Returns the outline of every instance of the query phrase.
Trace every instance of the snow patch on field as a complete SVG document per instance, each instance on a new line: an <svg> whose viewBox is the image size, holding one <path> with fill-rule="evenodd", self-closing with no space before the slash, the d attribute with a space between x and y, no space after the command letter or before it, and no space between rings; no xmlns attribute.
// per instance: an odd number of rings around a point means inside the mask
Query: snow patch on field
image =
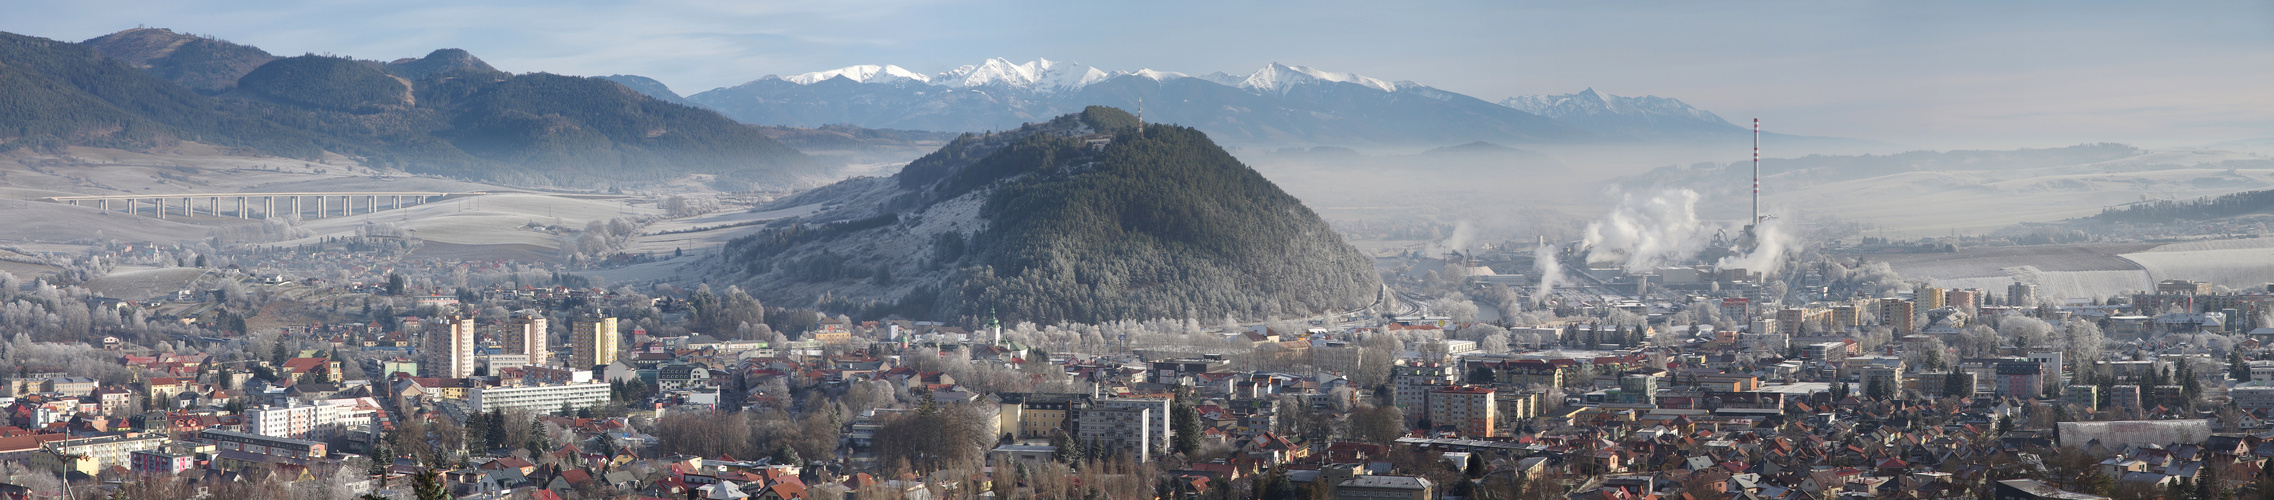
<svg viewBox="0 0 2274 500"><path fill-rule="evenodd" d="M175 267L163 268L137 267L122 267L114 269L110 274L90 281L85 285L100 296L129 300L144 300L163 295L169 295L179 290L189 289L210 270L198 268Z"/></svg>
<svg viewBox="0 0 2274 500"><path fill-rule="evenodd" d="M2002 295L2008 285L2018 282L2036 286L2038 297L2053 300L2076 298L2105 297L2151 289L2153 282L2146 271L2130 270L2041 272L2030 266L2007 269L2007 276L1991 276L1960 278L1945 278L1929 280L1933 286L1945 288L1973 288Z"/></svg>

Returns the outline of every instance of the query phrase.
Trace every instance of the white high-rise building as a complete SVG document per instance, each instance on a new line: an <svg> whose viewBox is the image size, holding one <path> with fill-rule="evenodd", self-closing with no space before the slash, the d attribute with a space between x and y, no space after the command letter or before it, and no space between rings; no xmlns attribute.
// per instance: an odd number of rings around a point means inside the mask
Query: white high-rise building
<svg viewBox="0 0 2274 500"><path fill-rule="evenodd" d="M448 340L445 378L464 378L472 376L475 360L475 338L476 332L473 319L469 318L457 318L451 321Z"/></svg>
<svg viewBox="0 0 2274 500"><path fill-rule="evenodd" d="M547 319L541 316L531 315L516 318L511 327L519 334L519 340L514 344L520 352L509 352L513 354L524 354L528 357L526 364L532 366L550 366Z"/></svg>

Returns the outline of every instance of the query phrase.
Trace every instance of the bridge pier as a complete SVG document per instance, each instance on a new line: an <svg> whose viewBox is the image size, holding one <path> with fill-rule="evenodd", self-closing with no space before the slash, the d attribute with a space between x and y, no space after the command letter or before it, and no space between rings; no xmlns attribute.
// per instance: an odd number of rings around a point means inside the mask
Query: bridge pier
<svg viewBox="0 0 2274 500"><path fill-rule="evenodd" d="M264 201L264 209L262 213L262 219L265 220L273 219L274 205L274 199L273 195L268 197L263 197Z"/></svg>
<svg viewBox="0 0 2274 500"><path fill-rule="evenodd" d="M319 219L326 217L326 197L320 195L315 198L316 212L315 217Z"/></svg>

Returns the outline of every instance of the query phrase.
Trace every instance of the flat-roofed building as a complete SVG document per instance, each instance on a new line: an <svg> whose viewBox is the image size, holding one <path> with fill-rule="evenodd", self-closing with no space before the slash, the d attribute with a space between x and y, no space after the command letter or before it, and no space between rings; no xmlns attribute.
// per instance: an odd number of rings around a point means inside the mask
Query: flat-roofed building
<svg viewBox="0 0 2274 500"><path fill-rule="evenodd" d="M448 322L449 328L446 347L444 371L440 376L446 378L465 378L473 375L475 364L475 338L477 333L472 317L458 318Z"/></svg>
<svg viewBox="0 0 2274 500"><path fill-rule="evenodd" d="M44 443L40 451L31 454L31 462L33 466L59 472L74 471L95 475L104 469L112 466L127 467L131 465L131 454L136 451L159 450L171 441L161 434L130 434L61 440Z"/></svg>
<svg viewBox="0 0 2274 500"><path fill-rule="evenodd" d="M163 450L138 450L130 453L130 470L138 473L172 475L188 470L196 466L196 456L188 454L171 452Z"/></svg>
<svg viewBox="0 0 2274 500"><path fill-rule="evenodd" d="M203 442L213 444L220 450L244 452L254 454L293 458L322 458L328 454L327 445L320 442L297 439L275 437L216 429L206 429L199 432L198 439Z"/></svg>
<svg viewBox="0 0 2274 500"><path fill-rule="evenodd" d="M509 324L509 330L514 334L507 344L507 353L526 355L525 365L540 366L549 366L551 361L548 343L548 321L545 317L537 315L525 315L514 318ZM498 367L493 366L493 375Z"/></svg>
<svg viewBox="0 0 2274 500"><path fill-rule="evenodd" d="M589 407L608 402L611 396L611 387L608 383L592 382L521 386L513 387L476 387L469 390L468 401L471 411L484 412L499 410L525 409L540 414L556 412L565 406L572 409Z"/></svg>
<svg viewBox="0 0 2274 500"><path fill-rule="evenodd" d="M598 317L577 320L573 324L572 340L574 348L571 370L587 370L615 362L618 358L621 350L616 318L610 317Z"/></svg>
<svg viewBox="0 0 2274 500"><path fill-rule="evenodd" d="M1457 377L1455 365L1432 363L1394 366L1392 376L1394 405L1406 413L1409 426L1428 413L1430 406L1430 391L1453 384Z"/></svg>
<svg viewBox="0 0 2274 500"><path fill-rule="evenodd" d="M1405 476L1360 475L1337 484L1334 488L1334 497L1338 500L1430 500L1434 498L1432 483L1425 478Z"/></svg>
<svg viewBox="0 0 2274 500"><path fill-rule="evenodd" d="M2230 389L2229 394L2236 406L2245 410L2259 410L2274 409L2274 387L2266 386L2246 386Z"/></svg>
<svg viewBox="0 0 2274 500"><path fill-rule="evenodd" d="M1883 298L1878 301L1876 310L1880 324L1888 326L1898 335L1916 332L1914 321L1916 303L1898 298Z"/></svg>
<svg viewBox="0 0 2274 500"><path fill-rule="evenodd" d="M1489 387L1449 386L1434 390L1429 393L1429 416L1434 426L1454 426L1463 437L1495 437L1497 420L1495 390Z"/></svg>
<svg viewBox="0 0 2274 500"><path fill-rule="evenodd" d="M2062 404L2073 405L2088 410L2098 410L2097 406L2100 396L2098 386L2090 385L2068 385L2063 392Z"/></svg>

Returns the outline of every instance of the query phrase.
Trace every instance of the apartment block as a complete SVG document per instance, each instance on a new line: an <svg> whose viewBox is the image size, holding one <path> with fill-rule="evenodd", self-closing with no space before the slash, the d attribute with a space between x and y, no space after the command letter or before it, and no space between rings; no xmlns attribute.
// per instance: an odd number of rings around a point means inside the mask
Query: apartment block
<svg viewBox="0 0 2274 500"><path fill-rule="evenodd" d="M574 350L571 369L584 370L616 362L621 350L616 318L608 317L599 317L578 320L573 323L572 339Z"/></svg>
<svg viewBox="0 0 2274 500"><path fill-rule="evenodd" d="M571 408L583 408L608 402L611 396L610 385L606 383L594 382L510 387L475 387L469 391L468 401L472 412L486 412L495 409L505 410L524 409L543 414L560 410L564 405Z"/></svg>
<svg viewBox="0 0 2274 500"><path fill-rule="evenodd" d="M1434 426L1452 425L1463 437L1490 437L1495 435L1497 422L1495 390L1487 387L1449 386L1436 389L1429 393L1429 417Z"/></svg>

